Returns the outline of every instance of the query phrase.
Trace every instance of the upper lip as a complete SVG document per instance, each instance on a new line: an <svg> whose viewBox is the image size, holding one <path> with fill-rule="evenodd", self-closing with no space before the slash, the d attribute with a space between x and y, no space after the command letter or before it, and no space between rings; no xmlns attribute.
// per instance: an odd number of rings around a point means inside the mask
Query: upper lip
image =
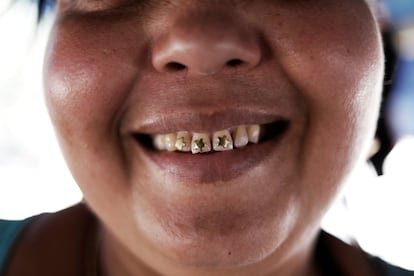
<svg viewBox="0 0 414 276"><path fill-rule="evenodd" d="M167 89L161 84L149 88L146 84L130 98L122 117L121 134L125 135L134 134L146 134L150 135L171 133L177 131L212 132L241 125L266 124L281 120L290 121L300 115L301 109L295 89L291 86L281 85L276 85L269 89L248 84L237 83L219 88L219 83L215 89L178 89L174 87Z"/></svg>
<svg viewBox="0 0 414 276"><path fill-rule="evenodd" d="M285 120L289 119L281 114L274 114L256 110L256 111L240 108L238 109L233 109L195 110L166 111L165 113L159 114L152 114L147 116L145 120L135 122L130 128L130 132L153 135L156 134L164 134L179 131L206 132L212 132L233 127L236 127L240 125L265 124L281 120Z"/></svg>

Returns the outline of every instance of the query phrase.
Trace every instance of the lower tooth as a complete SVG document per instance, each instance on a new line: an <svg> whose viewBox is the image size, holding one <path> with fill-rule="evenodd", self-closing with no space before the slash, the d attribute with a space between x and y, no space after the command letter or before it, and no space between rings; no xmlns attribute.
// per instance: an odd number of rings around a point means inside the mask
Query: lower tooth
<svg viewBox="0 0 414 276"><path fill-rule="evenodd" d="M191 150L193 154L196 153L201 153L210 152L211 150L211 145L210 138L208 134L200 133L194 133L192 139L191 146Z"/></svg>

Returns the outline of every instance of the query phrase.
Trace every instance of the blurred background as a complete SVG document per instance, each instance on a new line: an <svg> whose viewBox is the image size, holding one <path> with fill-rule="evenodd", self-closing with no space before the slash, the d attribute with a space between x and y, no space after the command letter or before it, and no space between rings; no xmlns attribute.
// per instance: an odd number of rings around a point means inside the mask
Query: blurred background
<svg viewBox="0 0 414 276"><path fill-rule="evenodd" d="M349 242L358 242L362 248L372 254L380 257L391 263L414 270L414 0L369 0L380 23L383 34L385 51L387 58L384 97L376 139L373 143L372 154L367 162L359 166L350 178L347 186L324 220L323 225L325 230ZM0 5L0 219L20 219L44 212L53 212L69 206L80 201L82 196L65 165L56 142L43 100L42 83L42 62L47 40L53 21L53 1L46 0L1 0ZM38 9L37 2L42 1L43 6Z"/></svg>

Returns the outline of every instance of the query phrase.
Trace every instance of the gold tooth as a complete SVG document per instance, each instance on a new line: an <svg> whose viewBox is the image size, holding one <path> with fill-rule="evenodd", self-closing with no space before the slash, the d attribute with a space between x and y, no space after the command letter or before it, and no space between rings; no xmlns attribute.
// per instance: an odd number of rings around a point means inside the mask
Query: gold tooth
<svg viewBox="0 0 414 276"><path fill-rule="evenodd" d="M191 138L189 132L185 131L178 131L177 134L176 139L175 146L178 151L188 152L191 151Z"/></svg>
<svg viewBox="0 0 414 276"><path fill-rule="evenodd" d="M201 153L210 152L211 150L211 144L210 139L208 134L202 133L194 133L192 139L191 145L191 149L192 153Z"/></svg>
<svg viewBox="0 0 414 276"><path fill-rule="evenodd" d="M221 151L232 150L233 148L233 140L232 138L229 130L225 129L225 130L218 131L213 134L213 149L216 151Z"/></svg>

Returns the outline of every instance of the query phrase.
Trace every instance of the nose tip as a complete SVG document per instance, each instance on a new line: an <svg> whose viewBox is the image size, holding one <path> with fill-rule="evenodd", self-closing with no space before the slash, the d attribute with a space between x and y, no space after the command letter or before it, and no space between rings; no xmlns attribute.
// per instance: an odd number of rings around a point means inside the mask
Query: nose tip
<svg viewBox="0 0 414 276"><path fill-rule="evenodd" d="M188 73L200 75L211 75L230 68L235 68L247 70L253 68L258 65L261 59L261 49L255 32L245 27L241 27L233 22L220 20L213 23L205 21L199 24L189 22L182 22L174 25L165 36L161 37L155 44L153 48L152 61L154 68L159 72L173 72L187 70Z"/></svg>

